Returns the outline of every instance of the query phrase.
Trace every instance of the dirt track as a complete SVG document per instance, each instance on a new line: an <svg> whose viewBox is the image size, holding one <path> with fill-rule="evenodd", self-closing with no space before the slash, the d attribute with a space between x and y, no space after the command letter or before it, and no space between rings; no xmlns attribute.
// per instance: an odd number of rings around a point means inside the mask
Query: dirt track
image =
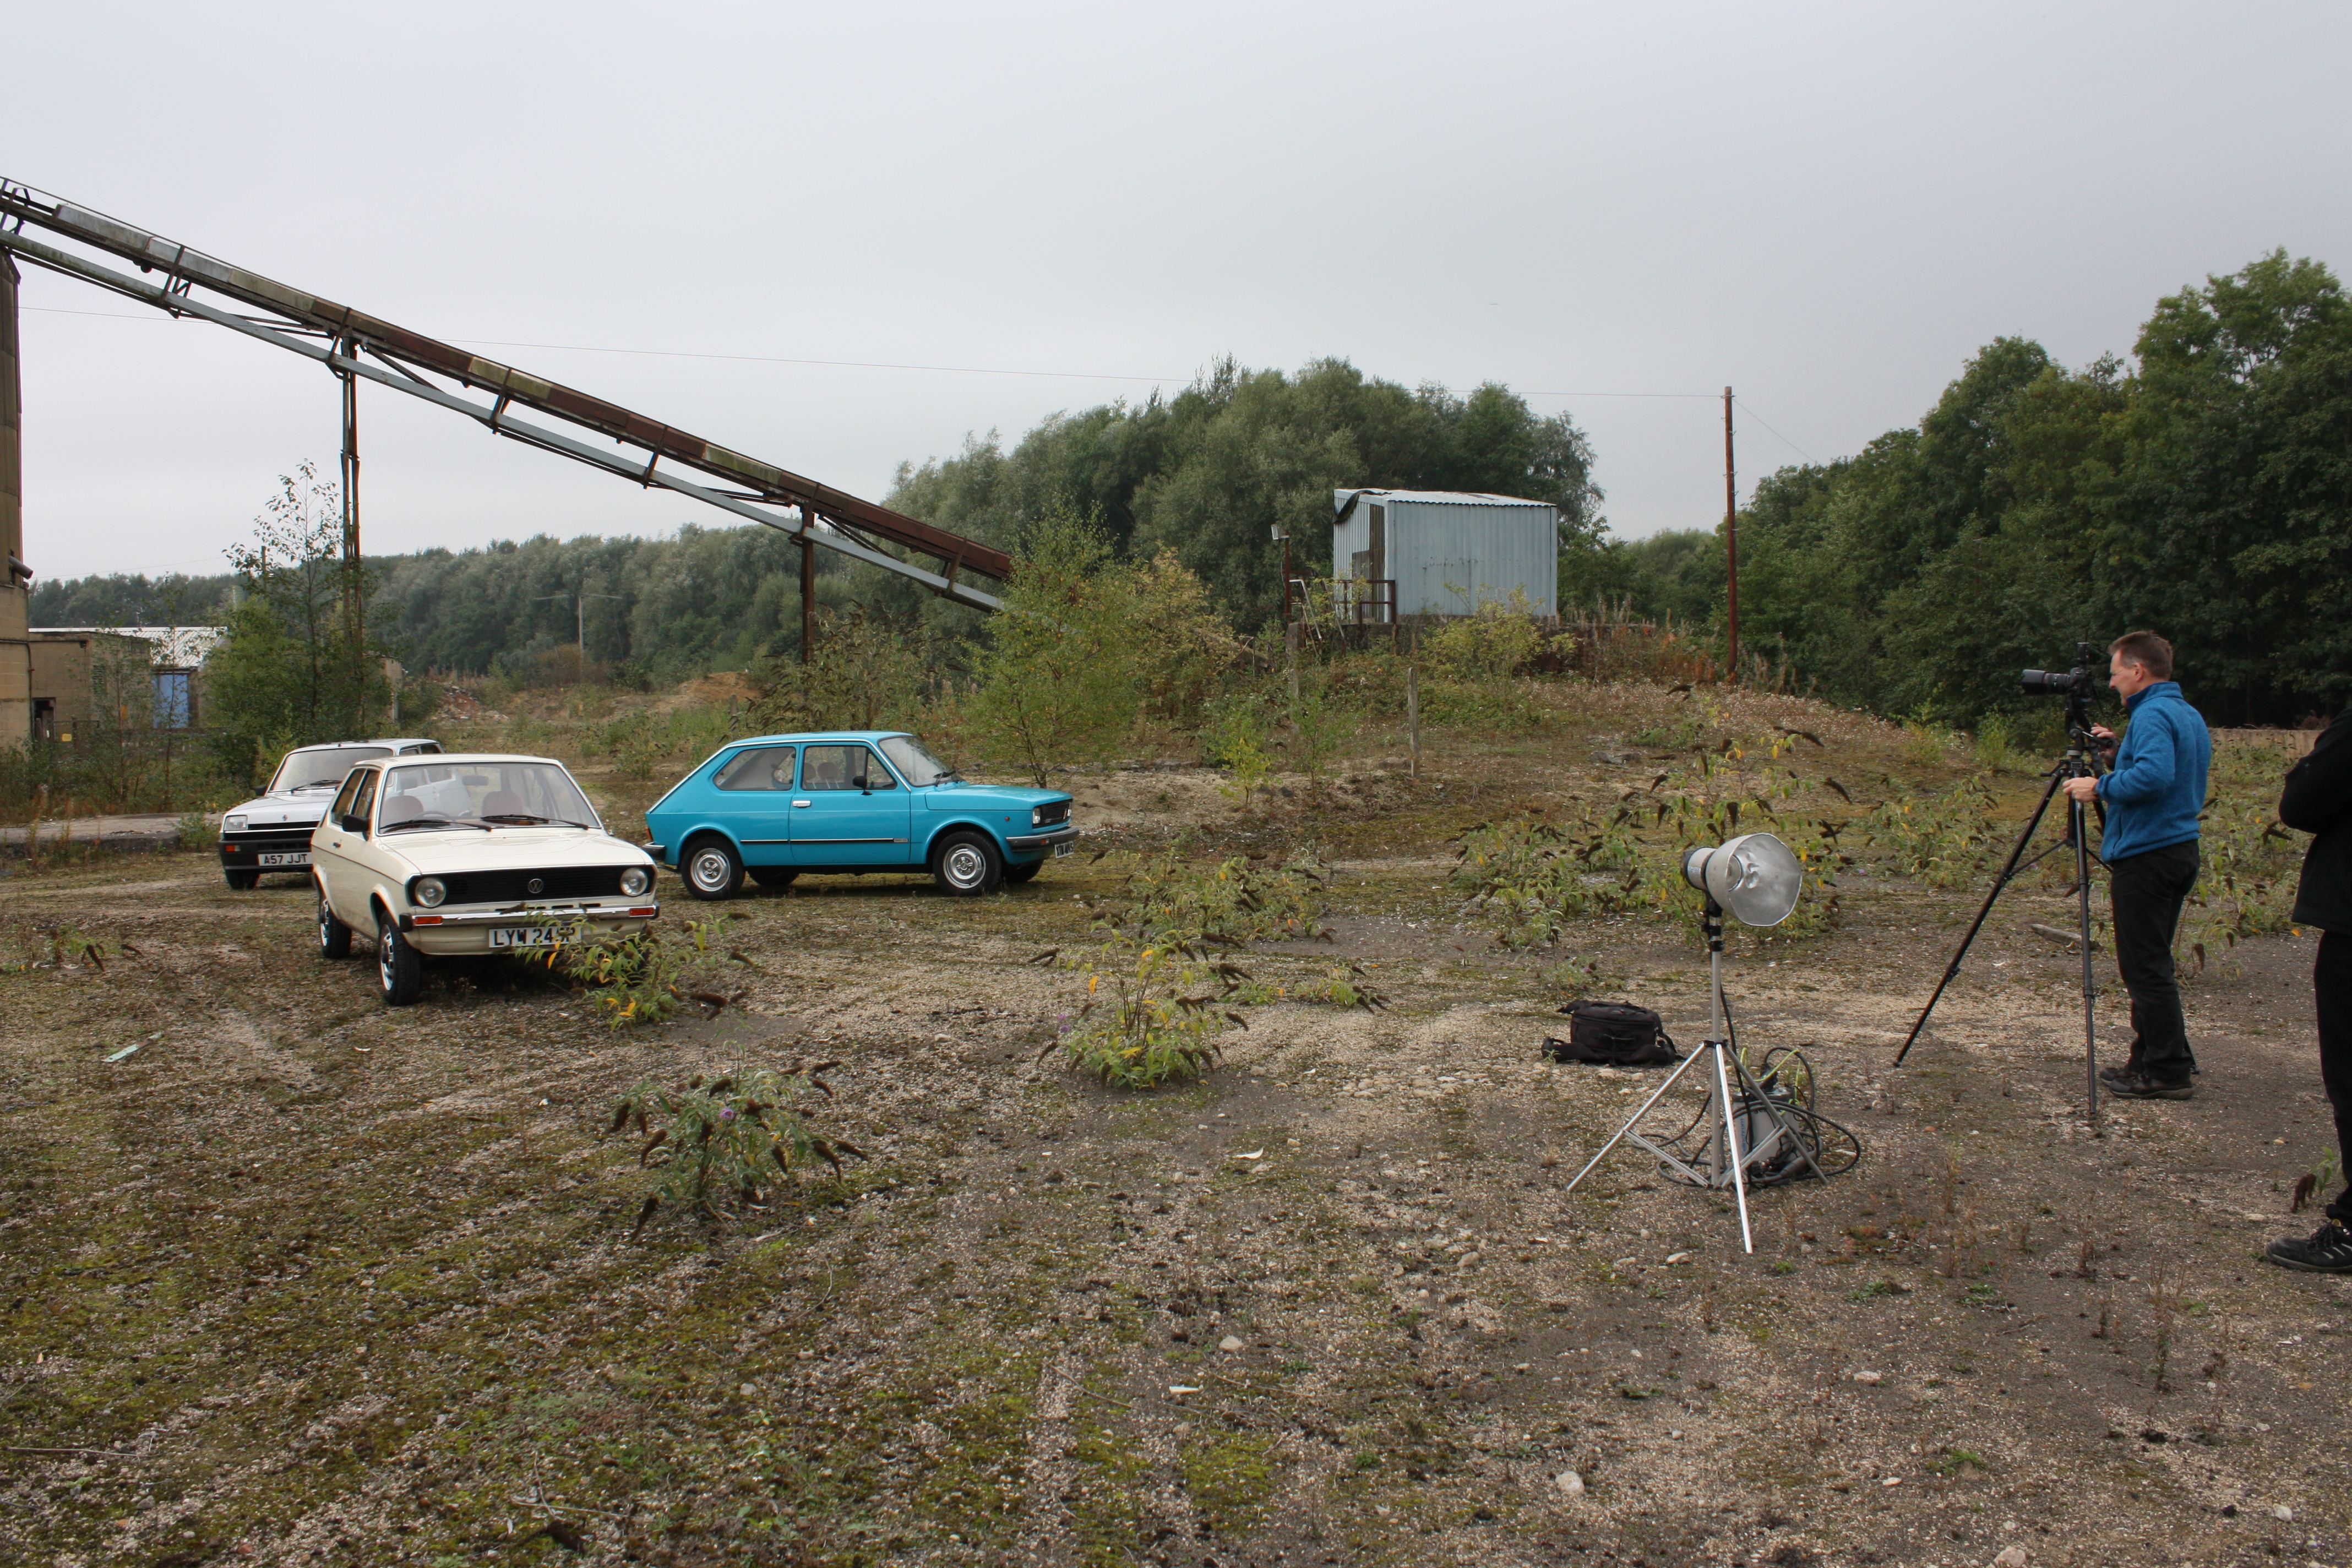
<svg viewBox="0 0 2352 1568"><path fill-rule="evenodd" d="M2014 894L1908 1068L1885 1065L1965 916L1966 896L1859 886L1835 935L1765 946L1735 931L1733 994L1750 1045L1803 1044L1868 1155L1853 1176L1759 1195L1754 1257L1740 1255L1735 1216L1622 1152L1572 1196L1560 1190L1646 1079L1537 1061L1550 1016L1538 969L1454 926L1428 847L1393 856L1341 861L1328 943L1255 956L1249 967L1278 984L1358 959L1391 1010L1260 1007L1205 1085L1149 1096L1109 1095L1034 1059L1076 981L1023 961L1076 939L1113 868L1057 867L1031 887L975 905L873 878L745 900L737 935L763 967L743 1004L712 1021L614 1037L568 995L494 968L441 967L418 1009L381 1010L363 966L317 960L298 883L231 895L200 858L140 858L0 881L0 928L17 960L62 926L126 943L116 959L0 975L8 1118L0 1143L0 1456L11 1560L45 1563L521 1562L576 1555L596 1562L1986 1563L2011 1545L2037 1563L2352 1558L2339 1441L2352 1281L2287 1275L2254 1261L2327 1132L2308 1041L2307 942L2286 937L2240 947L2241 971L2190 984L2200 1096L2112 1110L2103 1141L2084 1125L2071 961L2021 928L2060 906ZM646 1178L599 1133L616 1095L638 1079L813 1054L841 1058L839 1127L876 1158L739 1225L628 1224ZM1597 921L1574 942L1695 1040L1704 1005L1701 955L1664 927Z"/></svg>

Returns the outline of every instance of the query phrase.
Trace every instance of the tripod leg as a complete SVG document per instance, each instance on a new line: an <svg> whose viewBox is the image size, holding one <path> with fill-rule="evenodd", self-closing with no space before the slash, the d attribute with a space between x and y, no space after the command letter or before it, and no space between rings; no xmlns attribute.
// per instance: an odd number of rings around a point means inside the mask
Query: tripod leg
<svg viewBox="0 0 2352 1568"><path fill-rule="evenodd" d="M1592 1158L1563 1191L1563 1196L1572 1192L1610 1151L1629 1135L1639 1121L1695 1061L1700 1060L1700 1052L1696 1051L1685 1058Z"/></svg>
<svg viewBox="0 0 2352 1568"><path fill-rule="evenodd" d="M2095 1136L2104 1137L2099 1110L2099 1084L2096 1058L2095 1003L2096 992L2091 942L2091 920L2088 879L2087 820L2084 807L2079 803L2072 803L2071 827L2074 842L2077 879L2079 939L2082 953L2086 1083L2086 1116Z"/></svg>
<svg viewBox="0 0 2352 1568"><path fill-rule="evenodd" d="M1790 1126L1787 1115L1774 1108L1762 1085L1748 1070L1735 1052L1732 1058L1732 1065L1739 1081L1744 1098L1751 1095L1764 1115L1771 1121L1780 1135L1788 1138L1811 1169L1815 1178L1826 1181L1826 1176L1820 1167L1804 1138Z"/></svg>
<svg viewBox="0 0 2352 1568"><path fill-rule="evenodd" d="M1989 891L1975 918L1949 962L1941 980L1911 1029L1892 1065L1900 1067L1943 994L1958 973L1966 954L2016 868L2024 850L2039 826L2065 774L2063 768L2053 772L2037 806Z"/></svg>
<svg viewBox="0 0 2352 1568"><path fill-rule="evenodd" d="M1745 1156L1738 1145L1736 1118L1733 1112L1725 1059L1728 1048L1722 1041L1709 1042L1715 1072L1716 1087L1725 1148L1728 1154L1738 1205L1744 1252L1752 1255L1753 1247L1743 1170Z"/></svg>

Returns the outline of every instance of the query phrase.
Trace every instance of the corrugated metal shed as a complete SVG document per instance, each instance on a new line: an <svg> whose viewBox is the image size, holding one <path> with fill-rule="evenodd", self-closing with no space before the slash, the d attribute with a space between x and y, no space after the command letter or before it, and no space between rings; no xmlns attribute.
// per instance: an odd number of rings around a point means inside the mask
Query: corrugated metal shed
<svg viewBox="0 0 2352 1568"><path fill-rule="evenodd" d="M1484 493L1343 489L1334 491L1333 577L1360 586L1339 591L1341 619L1385 622L1390 612L1390 591L1367 584L1393 582L1393 611L1400 618L1474 615L1481 604L1509 602L1517 592L1536 616L1557 615L1558 510L1549 503Z"/></svg>

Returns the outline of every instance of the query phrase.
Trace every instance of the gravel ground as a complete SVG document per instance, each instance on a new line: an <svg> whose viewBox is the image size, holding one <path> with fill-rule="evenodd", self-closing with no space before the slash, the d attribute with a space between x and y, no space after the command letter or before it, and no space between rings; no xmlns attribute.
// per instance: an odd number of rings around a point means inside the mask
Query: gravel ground
<svg viewBox="0 0 2352 1568"><path fill-rule="evenodd" d="M504 965L436 965L419 1007L383 1010L365 965L319 960L299 883L231 894L204 858L164 854L26 869L1 879L0 1558L37 1564L595 1563L1977 1564L2352 1561L2340 1432L2352 1280L2290 1275L2255 1260L2328 1133L2309 1041L2308 940L2263 938L2189 988L2203 1074L2196 1100L2111 1106L2097 1137L2084 1117L2074 966L2026 925L2065 921L2055 894L2012 894L1906 1068L1888 1064L1973 903L1886 881L1851 886L1838 931L1792 944L1733 932L1732 993L1750 1047L1803 1046L1819 1071L1821 1105L1865 1145L1853 1174L1756 1194L1752 1256L1728 1207L1621 1149L1572 1194L1566 1184L1655 1076L1541 1064L1559 954L1510 955L1454 922L1442 837L1517 790L1606 790L1641 766L1527 758L1474 785L1380 770L1318 797L1314 833L1339 852L1328 941L1252 954L1244 966L1278 985L1358 963L1388 1010L1260 1006L1204 1082L1146 1096L1106 1092L1038 1057L1084 980L1026 961L1078 942L1122 862L1066 862L1000 898L966 904L895 878L812 883L741 900L731 936L761 967L719 1016L614 1035L566 991ZM633 1082L835 1058L828 1124L873 1156L718 1224L666 1212L630 1231L649 1178L603 1127ZM1664 925L1595 921L1568 942L1691 1042L1704 1032L1704 955ZM1163 786L1196 834L1218 819L1200 780L1098 780L1101 841L1146 831ZM1298 838L1308 821L1233 817L1220 843ZM120 949L77 959L76 933Z"/></svg>

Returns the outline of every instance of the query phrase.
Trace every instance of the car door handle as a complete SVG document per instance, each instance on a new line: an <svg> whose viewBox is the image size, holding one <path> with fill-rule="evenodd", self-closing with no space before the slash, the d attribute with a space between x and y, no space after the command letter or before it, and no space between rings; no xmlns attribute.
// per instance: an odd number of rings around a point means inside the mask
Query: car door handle
<svg viewBox="0 0 2352 1568"><path fill-rule="evenodd" d="M793 806L796 808L805 808L813 805L813 801L805 799L799 799L792 802Z"/></svg>

